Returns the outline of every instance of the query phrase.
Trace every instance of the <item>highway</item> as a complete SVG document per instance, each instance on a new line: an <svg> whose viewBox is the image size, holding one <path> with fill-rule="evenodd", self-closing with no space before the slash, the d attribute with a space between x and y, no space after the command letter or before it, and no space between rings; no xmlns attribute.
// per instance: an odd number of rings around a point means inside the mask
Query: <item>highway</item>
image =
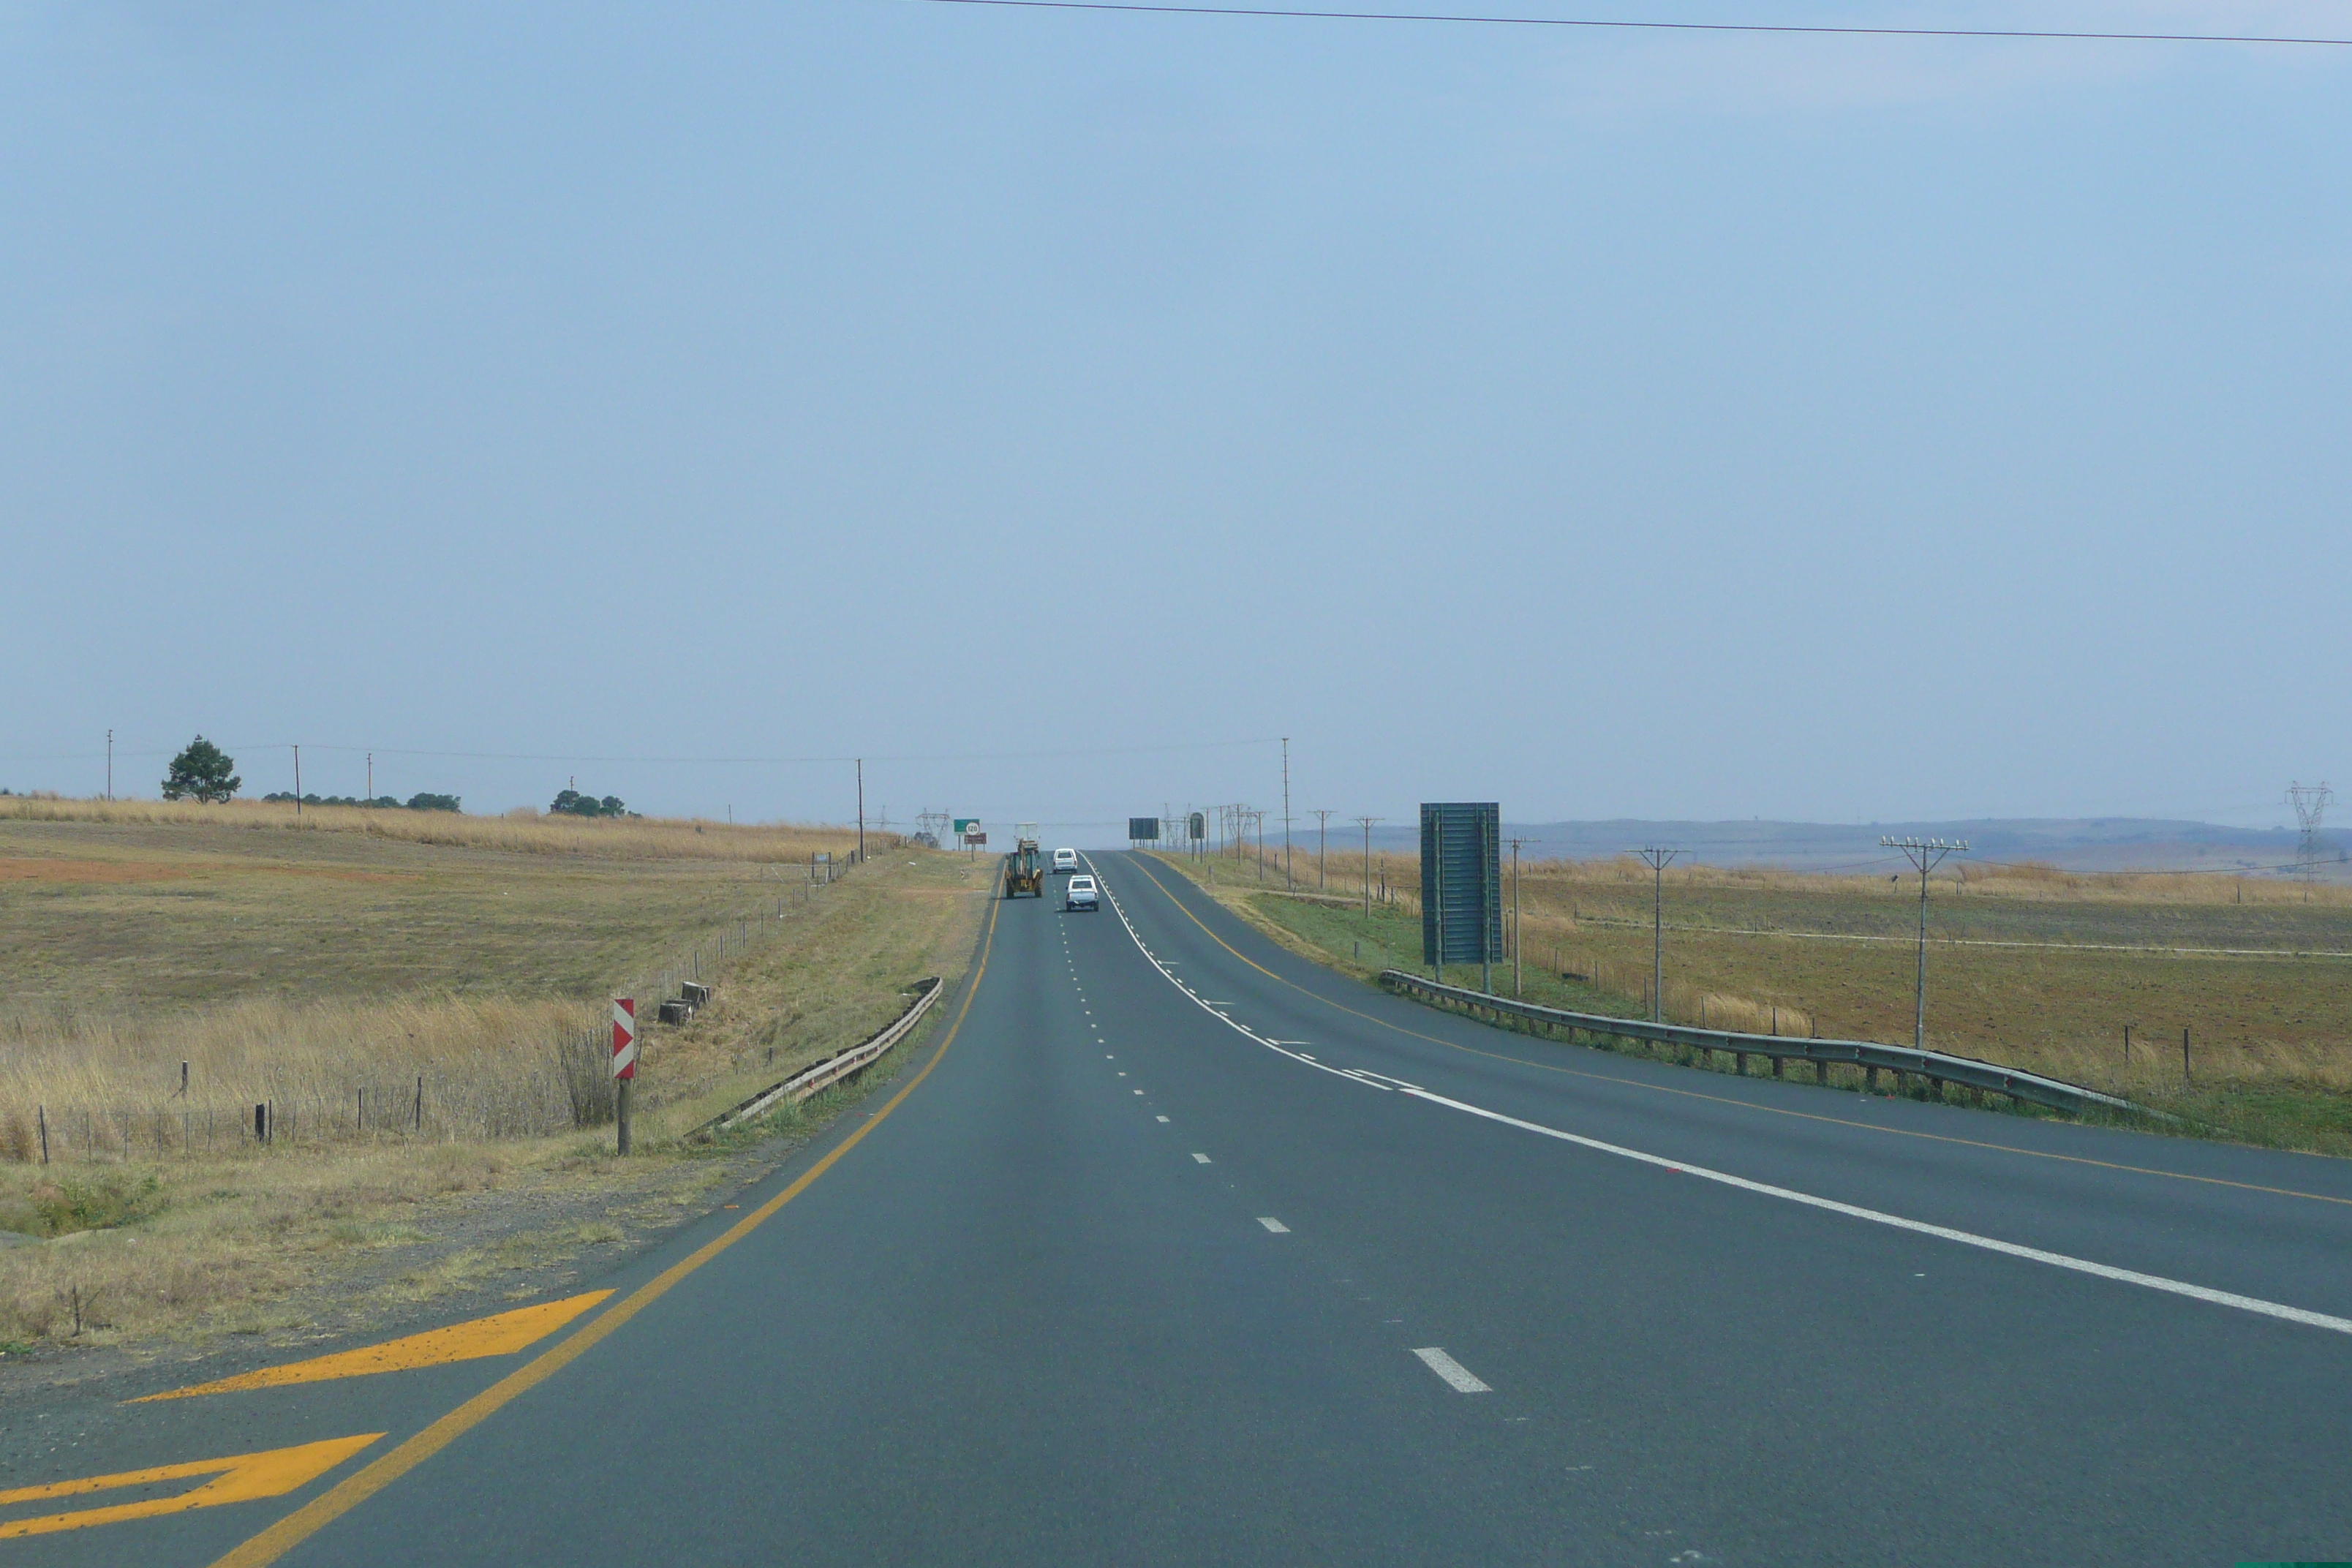
<svg viewBox="0 0 2352 1568"><path fill-rule="evenodd" d="M53 1461L58 1482L263 1453L218 1504L58 1524L79 1511L187 1495L184 1476L0 1504L0 1562L120 1564L1094 1563L2212 1563L2352 1555L2352 1168L2342 1163L1683 1070L1502 1032L1373 992L1277 949L1161 864L1103 855L1104 910L1066 915L1054 900L996 904L980 963L900 1070L793 1162L598 1282L602 1295L522 1347L461 1361L120 1406Z"/></svg>

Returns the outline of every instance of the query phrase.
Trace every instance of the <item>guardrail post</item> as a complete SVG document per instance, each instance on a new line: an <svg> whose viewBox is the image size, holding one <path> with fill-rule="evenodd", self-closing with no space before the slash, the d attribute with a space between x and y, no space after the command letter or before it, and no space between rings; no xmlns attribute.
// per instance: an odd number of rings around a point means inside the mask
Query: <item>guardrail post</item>
<svg viewBox="0 0 2352 1568"><path fill-rule="evenodd" d="M1825 1059L1816 1058L1813 1063L1816 1069L1816 1079L1817 1085L1827 1085L1827 1068L1829 1064Z"/></svg>
<svg viewBox="0 0 2352 1568"><path fill-rule="evenodd" d="M1772 1075L1776 1079L1784 1077L1784 1058L1775 1054L1772 1058Z"/></svg>
<svg viewBox="0 0 2352 1568"><path fill-rule="evenodd" d="M1865 1068L1865 1091L1874 1093L1878 1088L1878 1068L1873 1065Z"/></svg>
<svg viewBox="0 0 2352 1568"><path fill-rule="evenodd" d="M1747 1052L1735 1052L1735 1076L1746 1076L1746 1070Z"/></svg>

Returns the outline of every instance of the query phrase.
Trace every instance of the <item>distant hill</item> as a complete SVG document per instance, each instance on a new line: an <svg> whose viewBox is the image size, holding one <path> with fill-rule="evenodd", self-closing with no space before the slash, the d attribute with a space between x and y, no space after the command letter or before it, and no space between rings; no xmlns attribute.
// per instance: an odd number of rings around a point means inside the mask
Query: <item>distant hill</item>
<svg viewBox="0 0 2352 1568"><path fill-rule="evenodd" d="M2238 828L2189 821L2118 817L2082 819L1999 819L1838 824L1773 821L1653 821L1638 819L1505 824L1505 835L1530 839L1522 853L1538 858L1602 858L1651 844L1680 848L1687 859L1717 866L1765 865L1806 869L1867 868L1894 853L1879 847L1881 836L1966 839L1972 860L2044 862L2078 870L2159 869L2261 870L2294 862L2298 837L2294 831ZM1373 847L1402 851L1418 847L1417 826L1374 828ZM2326 868L2331 880L2352 874L2340 861ZM1349 833L1346 841L1361 844L1360 836Z"/></svg>

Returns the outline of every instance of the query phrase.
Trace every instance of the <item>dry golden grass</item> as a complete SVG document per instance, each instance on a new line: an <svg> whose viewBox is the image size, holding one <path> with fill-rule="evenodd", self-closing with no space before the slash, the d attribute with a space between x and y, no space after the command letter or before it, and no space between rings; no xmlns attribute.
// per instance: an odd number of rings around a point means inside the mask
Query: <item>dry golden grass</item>
<svg viewBox="0 0 2352 1568"><path fill-rule="evenodd" d="M954 981L968 962L994 864L912 849L871 863L800 902L704 975L718 984L713 1004L682 1028L649 1027L639 1078L638 1147L626 1163L609 1157L610 1131L573 1131L558 1050L566 1036L602 1033L602 996L539 998L409 995L282 1003L264 997L227 1000L152 1016L71 1019L71 1032L40 1037L37 1030L0 1040L0 1106L19 1110L27 1093L119 1100L136 1093L126 1149L119 1124L96 1128L96 1159L68 1145L50 1163L0 1163L0 1227L66 1237L0 1250L0 1346L75 1338L74 1302L82 1303L81 1342L103 1343L302 1327L320 1292L340 1279L385 1299L420 1300L481 1281L529 1258L554 1256L613 1239L569 1218L384 1274L377 1261L438 1234L454 1219L535 1194L651 1192L690 1205L701 1183L678 1139L709 1115L808 1061L856 1042L904 1006L906 987L929 974ZM297 1109L287 1135L266 1148L217 1136L191 1147L183 1139L178 1061L193 1060L192 1077L249 1126L251 1101L273 1098ZM371 1123L354 1126L354 1079L394 1079L371 1090ZM464 1118L467 1105L505 1106L513 1134ZM426 1129L413 1131L414 1075L427 1074ZM380 1123L372 1106L380 1092L395 1114Z"/></svg>
<svg viewBox="0 0 2352 1568"><path fill-rule="evenodd" d="M2037 863L1994 866L1955 860L1939 868L1931 880L1936 896L1979 896L2024 902L2181 905L2352 910L2352 883L2302 883L2278 876L2242 876L2179 872L2079 872ZM1679 890L1735 889L1822 894L1845 899L1879 894L1895 903L1916 900L1916 877L1790 870L1766 867L1729 868L1677 863L1667 871L1667 888ZM1401 909L1418 913L1419 860L1417 854L1375 849L1368 860L1359 849L1340 850L1336 835L1321 879L1311 853L1299 853L1295 867L1298 889L1359 896L1369 876L1376 902L1384 896ZM1648 893L1654 873L1646 864L1629 857L1591 860L1525 860L1520 868L1528 893L1539 888ZM1281 888L1284 870L1278 847L1268 849L1261 861L1254 848L1213 860L1220 888Z"/></svg>
<svg viewBox="0 0 2352 1568"><path fill-rule="evenodd" d="M539 855L584 856L625 859L692 858L775 863L804 862L813 851L845 855L857 844L856 830L819 825L738 825L693 819L592 819L539 814L527 808L493 817L450 813L337 806L305 806L248 800L213 805L190 802L71 800L41 796L0 796L0 821L86 823L121 826L244 829L281 833L351 834L400 842ZM896 837L867 834L869 848L895 846Z"/></svg>
<svg viewBox="0 0 2352 1568"><path fill-rule="evenodd" d="M2265 879L2103 873L1971 866L1933 879L1928 914L1928 1045L1939 1049L2033 1069L2162 1105L2246 1135L2300 1147L2352 1151L2352 889ZM1675 866L1663 878L1667 1018L1684 1024L1908 1043L1912 1034L1918 880L1907 878ZM1636 1016L1647 1014L1652 960L1653 871L1631 860L1523 863L1518 890L1528 997L1551 1005ZM1250 860L1219 862L1216 886L1304 950L1344 968L1420 967L1416 858L1375 856L1374 888L1384 871L1391 897L1365 919L1354 906L1256 896L1281 884L1278 863L1261 885ZM1359 856L1329 859L1329 892L1353 895L1363 886ZM2189 1072L2182 1071L2182 1031L2191 1037ZM1314 890L1312 862L1301 859L1302 885Z"/></svg>

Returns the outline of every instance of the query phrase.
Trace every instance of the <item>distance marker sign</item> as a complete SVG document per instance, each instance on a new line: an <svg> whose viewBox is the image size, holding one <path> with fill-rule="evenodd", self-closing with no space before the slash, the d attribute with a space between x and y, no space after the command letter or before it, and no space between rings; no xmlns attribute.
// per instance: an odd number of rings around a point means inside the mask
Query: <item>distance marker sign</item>
<svg viewBox="0 0 2352 1568"><path fill-rule="evenodd" d="M634 1078L638 1051L636 1024L634 1013L634 999L615 997L613 1006L612 1078L625 1081Z"/></svg>

